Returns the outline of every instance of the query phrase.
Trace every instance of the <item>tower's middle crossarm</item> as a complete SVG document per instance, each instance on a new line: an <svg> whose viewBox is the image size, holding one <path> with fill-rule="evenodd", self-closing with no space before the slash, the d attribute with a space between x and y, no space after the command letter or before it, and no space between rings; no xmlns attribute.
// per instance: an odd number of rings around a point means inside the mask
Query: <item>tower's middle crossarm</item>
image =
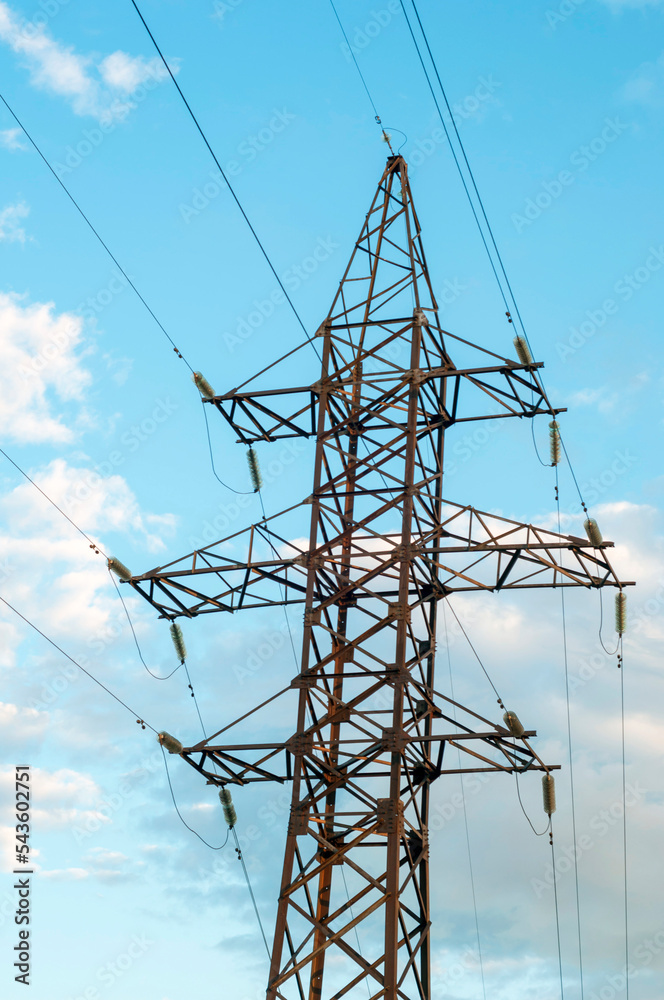
<svg viewBox="0 0 664 1000"><path fill-rule="evenodd" d="M132 578L131 583L166 618L280 605L305 604L308 568L315 566L317 584L312 612L320 614L340 600L351 601L354 605L372 602L373 613L388 617L396 596L395 571L406 558L410 563L409 602L412 608L431 597L431 570L435 567L438 583L435 598L462 591L489 591L559 587L629 586L631 581L619 581L606 555L613 543L605 540L597 547L581 538L522 523L448 502L440 525L431 525L404 551L399 537L371 533L371 514L310 552L285 539L276 527L282 514L167 565ZM353 541L345 557L343 586L340 582L342 544L352 526ZM258 556L256 538L259 533L267 552L263 558ZM239 551L237 559L226 554L230 543Z"/></svg>

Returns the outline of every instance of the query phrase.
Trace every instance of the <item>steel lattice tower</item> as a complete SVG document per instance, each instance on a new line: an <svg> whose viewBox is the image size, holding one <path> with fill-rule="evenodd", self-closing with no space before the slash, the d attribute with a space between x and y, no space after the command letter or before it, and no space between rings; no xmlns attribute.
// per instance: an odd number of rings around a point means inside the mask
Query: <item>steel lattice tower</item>
<svg viewBox="0 0 664 1000"><path fill-rule="evenodd" d="M461 422L555 414L538 376L539 363L522 364L467 342L441 329L403 157L391 156L331 308L314 341L322 358L320 377L310 385L280 389L263 388L268 370L236 391L209 399L246 445L298 436L316 439L313 490L299 508L309 524L308 540L293 541L293 508L130 582L165 618L297 604L305 614L301 666L288 694L297 697L297 716L289 739L264 743L203 741L182 751L185 759L212 783L231 786L276 781L292 784L292 800L267 994L268 1000L366 997L390 1000L427 1000L431 997L428 820L431 782L447 773L549 771L529 744L530 731L517 740L509 730L450 700L435 688L437 603L454 593L529 588L622 586L608 561L606 547L486 513L442 499L445 430ZM256 709L268 732L275 702ZM462 766L449 759L448 748L459 748Z"/></svg>

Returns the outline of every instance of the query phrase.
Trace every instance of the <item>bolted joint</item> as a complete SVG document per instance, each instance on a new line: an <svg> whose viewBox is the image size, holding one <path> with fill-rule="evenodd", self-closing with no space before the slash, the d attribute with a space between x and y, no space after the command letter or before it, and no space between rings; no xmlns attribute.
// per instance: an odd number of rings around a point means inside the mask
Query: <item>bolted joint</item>
<svg viewBox="0 0 664 1000"><path fill-rule="evenodd" d="M401 835L403 831L403 802L397 798L383 798L377 800L377 811L378 827L377 832L381 834L397 834Z"/></svg>
<svg viewBox="0 0 664 1000"><path fill-rule="evenodd" d="M286 742L285 747L293 756L303 756L312 752L313 748L313 733L296 733Z"/></svg>
<svg viewBox="0 0 664 1000"><path fill-rule="evenodd" d="M291 836L303 836L307 834L308 830L309 809L306 803L298 803L291 806L291 809L288 826L288 834Z"/></svg>
<svg viewBox="0 0 664 1000"><path fill-rule="evenodd" d="M410 742L410 738L405 731L390 727L382 730L381 743L385 749L392 752L401 752L407 747Z"/></svg>
<svg viewBox="0 0 664 1000"><path fill-rule="evenodd" d="M320 625L321 617L320 608L306 607L304 613L304 626Z"/></svg>

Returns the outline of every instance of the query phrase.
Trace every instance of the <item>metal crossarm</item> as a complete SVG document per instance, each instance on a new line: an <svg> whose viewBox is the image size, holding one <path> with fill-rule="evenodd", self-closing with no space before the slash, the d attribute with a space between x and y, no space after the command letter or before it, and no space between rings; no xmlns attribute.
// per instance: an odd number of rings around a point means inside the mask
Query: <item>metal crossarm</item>
<svg viewBox="0 0 664 1000"><path fill-rule="evenodd" d="M401 563L408 563L408 597L411 607L458 592L564 587L630 586L633 582L619 580L607 557L613 542L603 541L599 548L582 539L446 502L441 508L442 520L435 526L426 498L418 497L422 533L406 553L399 535L385 536L370 529L384 507L400 510L408 497L402 492L379 498L380 508L353 526L352 543L344 549L345 533L336 535L311 552L285 540L277 529L280 515L169 564L131 579L132 586L166 617L191 616L217 611L231 612L287 604L306 605L309 568L314 565L316 572L312 609L320 613L346 598L358 602L389 602L395 598ZM264 542L262 548L289 548L293 553L292 558L250 558L258 550L257 537ZM233 558L224 554L233 542L246 558ZM320 507L334 521L334 510L320 501ZM431 595L431 576L435 570L436 592ZM327 484L320 491L321 498L332 491Z"/></svg>

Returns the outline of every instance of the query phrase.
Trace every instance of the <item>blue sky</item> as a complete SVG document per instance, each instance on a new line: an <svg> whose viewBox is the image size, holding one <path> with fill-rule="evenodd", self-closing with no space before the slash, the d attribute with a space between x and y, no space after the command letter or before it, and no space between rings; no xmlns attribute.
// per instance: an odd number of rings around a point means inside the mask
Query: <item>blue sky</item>
<svg viewBox="0 0 664 1000"><path fill-rule="evenodd" d="M616 540L614 562L622 578L635 579L625 648L633 1000L661 1000L664 924L653 891L662 826L659 643L663 635L661 330L664 242L661 174L664 103L663 3L656 0L558 2L420 1L421 12L538 360L542 359L578 479L605 536ZM210 851L184 829L174 813L155 737L8 611L0 611L2 782L7 791L15 763L34 768L34 1000L138 1000L262 996L267 966L235 854ZM0 110L0 440L7 451L99 545L139 573L259 519L258 501L223 489L211 474L200 399L187 370L4 108ZM275 281L159 62L130 3L0 2L0 90L189 361L222 392L302 340L288 306L274 303ZM310 332L325 317L383 168L385 147L327 0L305 2L144 0L142 9ZM144 672L101 556L2 458L0 593L156 727L195 740L198 722L181 673L161 685ZM339 12L386 127L401 131L430 270L448 330L511 355L510 328L397 3L338 0ZM586 997L623 997L619 673L598 644L598 594L582 594L567 604L578 834L587 836L579 861ZM552 1000L559 995L548 846L526 826L511 783L498 777L465 789L488 995L501 1000ZM562 763L556 833L561 858L572 849L560 599L547 595L466 597L455 605L506 700L538 732L541 755ZM295 668L280 612L194 622L184 630L204 723L215 730L288 682ZM448 499L553 527L553 473L536 462L529 428L520 424L481 433L455 429L448 435ZM456 779L434 785L432 837L435 996L466 1000L481 997L464 828ZM240 834L263 918L272 925L288 806L282 789L236 795ZM310 493L311 447L260 449L268 514ZM173 758L171 776L185 820L215 845L226 835L217 798L193 771ZM128 599L145 658L160 673L176 665L166 628L144 604ZM559 884L566 996L579 997L573 877L563 863ZM458 695L493 714L492 696L462 642L454 635L452 654ZM220 421L210 422L218 472L239 490L249 489L244 452ZM0 895L3 995L21 995L11 973L11 876L4 873ZM562 471L563 527L578 534L582 520L572 482ZM525 803L541 826L539 780L522 782ZM6 873L12 861L12 814L0 816ZM287 376L313 382L317 363L310 351ZM610 595L605 598L606 635L612 641ZM546 450L546 421L534 430Z"/></svg>

